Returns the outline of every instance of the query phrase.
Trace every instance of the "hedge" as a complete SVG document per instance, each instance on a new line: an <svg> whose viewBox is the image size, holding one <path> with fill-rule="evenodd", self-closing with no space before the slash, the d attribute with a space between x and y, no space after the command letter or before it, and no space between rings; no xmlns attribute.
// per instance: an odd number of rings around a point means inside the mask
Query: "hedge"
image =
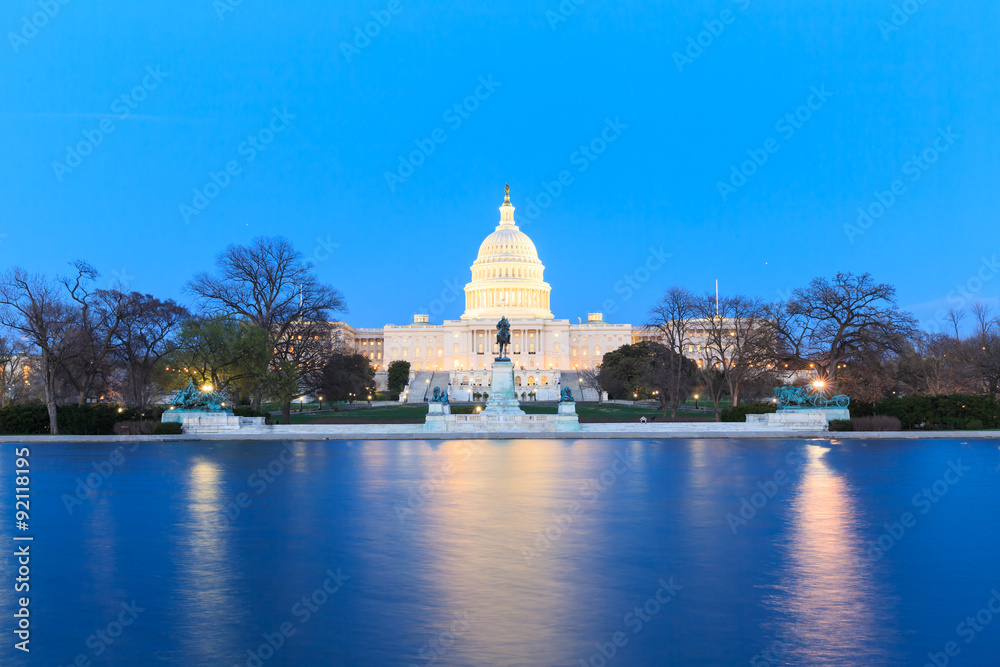
<svg viewBox="0 0 1000 667"><path fill-rule="evenodd" d="M955 395L911 396L891 398L876 405L861 403L852 403L850 410L852 418L878 415L884 415L898 418L904 430L916 427L930 429L993 429L1000 428L1000 403L987 396L953 394Z"/></svg>
<svg viewBox="0 0 1000 667"><path fill-rule="evenodd" d="M115 423L121 419L117 406L109 405L89 405L81 406L73 404L58 407L57 420L60 435L113 435ZM49 433L49 421L46 406L39 404L15 405L0 409L0 435L44 435Z"/></svg>
<svg viewBox="0 0 1000 667"><path fill-rule="evenodd" d="M725 422L745 422L747 414L760 414L773 413L777 411L777 406L772 402L759 402L757 403L745 403L725 408L720 411L720 421Z"/></svg>

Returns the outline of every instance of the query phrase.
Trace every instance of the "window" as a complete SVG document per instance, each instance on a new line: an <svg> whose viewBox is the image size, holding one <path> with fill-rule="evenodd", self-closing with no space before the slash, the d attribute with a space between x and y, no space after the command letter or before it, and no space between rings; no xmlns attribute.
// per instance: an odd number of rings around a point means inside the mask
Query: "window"
<svg viewBox="0 0 1000 667"><path fill-rule="evenodd" d="M481 343L479 343L478 347L478 351L477 353L481 355L484 354L484 345Z"/></svg>
<svg viewBox="0 0 1000 667"><path fill-rule="evenodd" d="M521 344L518 343L514 344L514 354L520 354L520 345Z"/></svg>
<svg viewBox="0 0 1000 667"><path fill-rule="evenodd" d="M458 354L459 352L459 345L458 343L454 343L453 348L453 352L454 354Z"/></svg>
<svg viewBox="0 0 1000 667"><path fill-rule="evenodd" d="M541 381L541 385L545 386L549 384L549 380L547 376L542 376Z"/></svg>
<svg viewBox="0 0 1000 667"><path fill-rule="evenodd" d="M529 346L529 350L528 354L530 355L534 355L535 353L535 344L530 342Z"/></svg>

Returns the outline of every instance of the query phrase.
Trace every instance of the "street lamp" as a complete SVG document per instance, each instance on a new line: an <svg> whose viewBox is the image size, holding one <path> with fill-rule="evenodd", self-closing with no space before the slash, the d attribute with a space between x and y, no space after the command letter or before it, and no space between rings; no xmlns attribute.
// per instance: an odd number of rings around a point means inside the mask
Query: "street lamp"
<svg viewBox="0 0 1000 667"><path fill-rule="evenodd" d="M323 410L322 409L322 402L323 398L322 396L318 396L319 406L319 411Z"/></svg>
<svg viewBox="0 0 1000 667"><path fill-rule="evenodd" d="M699 410L699 406L698 402L700 397L699 394L694 394L695 404L695 408Z"/></svg>

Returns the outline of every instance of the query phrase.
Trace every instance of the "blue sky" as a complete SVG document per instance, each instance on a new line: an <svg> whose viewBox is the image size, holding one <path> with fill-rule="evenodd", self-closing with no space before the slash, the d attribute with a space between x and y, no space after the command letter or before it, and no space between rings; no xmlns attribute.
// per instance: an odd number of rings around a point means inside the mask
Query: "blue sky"
<svg viewBox="0 0 1000 667"><path fill-rule="evenodd" d="M480 242L497 224L504 183L510 181L515 214L542 254L556 316L572 319L602 309L611 321L641 323L658 295L673 283L708 292L718 278L722 291L775 298L819 275L867 271L899 288L900 301L929 326L939 310L1000 296L998 211L1000 5L983 0L961 4L850 0L821 7L795 2L533 2L418 5L405 0L344 3L187 0L157 4L68 0L9 0L0 11L0 270L13 263L55 275L79 257L134 289L186 300L182 285L228 244L280 232L317 261L317 272L345 294L355 326L406 323L421 309L436 321L460 316L463 302L453 292L465 284ZM859 207L876 214L858 226Z"/></svg>

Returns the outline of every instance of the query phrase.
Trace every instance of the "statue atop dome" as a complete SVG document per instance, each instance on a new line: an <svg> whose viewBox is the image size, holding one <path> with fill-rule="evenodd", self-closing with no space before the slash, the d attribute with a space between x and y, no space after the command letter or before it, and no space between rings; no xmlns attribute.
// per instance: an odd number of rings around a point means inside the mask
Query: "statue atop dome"
<svg viewBox="0 0 1000 667"><path fill-rule="evenodd" d="M505 187L505 195L504 206L510 206L511 204L509 195L510 191L509 183L507 183Z"/></svg>

